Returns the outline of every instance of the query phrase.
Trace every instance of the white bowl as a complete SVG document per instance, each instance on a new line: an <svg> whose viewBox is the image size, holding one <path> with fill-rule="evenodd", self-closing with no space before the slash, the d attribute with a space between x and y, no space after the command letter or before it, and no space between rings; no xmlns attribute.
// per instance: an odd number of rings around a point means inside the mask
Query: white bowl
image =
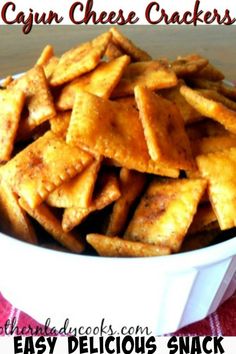
<svg viewBox="0 0 236 354"><path fill-rule="evenodd" d="M0 241L0 278L1 290L4 296L17 307L29 314L35 319L44 324L47 318L51 317L51 325L61 328L68 317L71 327L88 326L98 327L104 317L106 325L111 325L119 331L123 327L148 326L149 330L156 334L170 333L184 326L199 320L216 310L220 303L232 295L236 288L236 238L207 248L186 253L160 257L131 259L127 258L105 258L93 256L77 255L45 249L16 240L1 234Z"/></svg>
<svg viewBox="0 0 236 354"><path fill-rule="evenodd" d="M121 326L148 326L149 330L156 334L170 333L180 328L203 318L212 312L236 290L236 238L204 249L175 255L150 258L127 259L103 258L65 253L30 245L2 234L0 234L0 289L4 296L17 307L24 311L43 324L47 318L51 317L51 326L62 327L66 318L69 318L71 327L88 326L98 326L104 317L106 325L111 325L120 332ZM178 37L178 46L185 48L185 41L180 41L179 32L185 32L177 28L172 29L174 37L169 36L170 32L163 28L157 29L163 36L156 36L157 32L148 26L143 32L140 28L135 30L138 44L145 43L145 50L150 40L150 52L164 54L166 47L169 51L176 50L174 45ZM196 48L196 38L200 40L199 36L192 40L190 35L188 42L192 47ZM216 53L222 53L218 48L218 44ZM125 31L131 31L129 25ZM74 34L77 40L77 28ZM218 34L211 29L211 34ZM188 29L186 33L194 33ZM171 41L172 46L166 46ZM202 40L208 41L203 36ZM181 48L178 53L183 53ZM132 40L132 32L129 35Z"/></svg>

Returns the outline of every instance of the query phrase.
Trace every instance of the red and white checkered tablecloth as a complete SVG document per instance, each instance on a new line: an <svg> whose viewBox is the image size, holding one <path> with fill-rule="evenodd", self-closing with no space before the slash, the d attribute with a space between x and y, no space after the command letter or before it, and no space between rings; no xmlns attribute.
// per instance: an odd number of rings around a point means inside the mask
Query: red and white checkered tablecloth
<svg viewBox="0 0 236 354"><path fill-rule="evenodd" d="M232 297L223 304L220 307L216 312L209 316L205 319L194 324L188 326L182 329L175 333L176 335L185 336L203 336L207 335L214 336L236 336L236 293ZM44 327L37 322L33 318L16 308L11 304L0 294L0 327L4 326L7 320L12 323L14 318L14 326L19 328L20 330L24 327L28 327L35 328L38 326Z"/></svg>

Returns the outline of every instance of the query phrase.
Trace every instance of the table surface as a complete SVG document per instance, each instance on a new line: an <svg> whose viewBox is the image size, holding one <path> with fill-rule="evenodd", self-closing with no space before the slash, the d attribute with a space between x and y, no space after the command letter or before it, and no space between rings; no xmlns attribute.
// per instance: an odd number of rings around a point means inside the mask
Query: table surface
<svg viewBox="0 0 236 354"><path fill-rule="evenodd" d="M155 58L164 57L173 58L180 54L195 53L197 52L206 56L215 64L224 71L227 79L236 80L236 70L235 66L236 58L236 46L235 44L236 26L201 26L197 27L187 26L124 26L119 29L140 46L149 52ZM24 71L33 66L43 47L49 43L53 45L58 56L64 51L77 44L92 38L98 34L107 30L110 26L35 26L28 35L23 35L21 26L1 26L0 37L0 77L4 77L10 74Z"/></svg>

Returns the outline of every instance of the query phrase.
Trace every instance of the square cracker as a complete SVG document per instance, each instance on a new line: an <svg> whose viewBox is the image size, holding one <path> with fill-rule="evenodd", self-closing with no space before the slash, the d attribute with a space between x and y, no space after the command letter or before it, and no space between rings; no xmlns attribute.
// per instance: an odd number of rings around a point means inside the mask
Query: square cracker
<svg viewBox="0 0 236 354"><path fill-rule="evenodd" d="M143 172L147 172L154 173L166 176L178 177L179 171L176 169L166 167L151 160L149 156L141 122L140 121L138 111L132 105L124 103L106 100L85 92L79 91L77 94L67 134L67 142L72 145L77 144L81 144L88 147L98 153L106 157L113 159L122 166Z"/></svg>
<svg viewBox="0 0 236 354"><path fill-rule="evenodd" d="M53 86L59 86L76 78L92 70L97 66L105 52L109 42L111 38L111 33L107 32L88 42L84 43L76 47L71 49L63 54L60 59L50 79L50 84Z"/></svg>
<svg viewBox="0 0 236 354"><path fill-rule="evenodd" d="M111 237L103 235L97 234L88 234L86 237L87 242L93 247L100 256L109 257L145 257L166 255L170 254L170 250L168 247L156 245L152 245L139 242L130 241L117 237Z"/></svg>
<svg viewBox="0 0 236 354"><path fill-rule="evenodd" d="M45 65L49 62L52 57L54 57L54 50L52 46L50 45L46 45L43 50L38 59L36 63L36 65L40 65L44 66Z"/></svg>
<svg viewBox="0 0 236 354"><path fill-rule="evenodd" d="M59 57L58 59L54 54L54 50L52 46L50 45L46 45L36 63L36 65L40 65L43 67L46 78L49 80L57 65L59 61Z"/></svg>
<svg viewBox="0 0 236 354"><path fill-rule="evenodd" d="M59 61L59 58L55 56L54 56L50 58L48 62L44 65L43 66L43 70L44 68L45 75L48 81L49 81Z"/></svg>
<svg viewBox="0 0 236 354"><path fill-rule="evenodd" d="M119 83L112 93L113 98L126 96L133 95L135 86L139 85L143 85L152 90L154 90L176 86L178 81L174 72L166 63L162 61L156 60L157 61L139 62L130 64L125 71L123 76Z"/></svg>
<svg viewBox="0 0 236 354"><path fill-rule="evenodd" d="M57 107L62 110L72 109L77 91L82 90L86 91L103 98L109 98L112 92L118 83L125 69L129 63L131 59L125 55L106 63L108 62L103 62L98 65L92 72L88 73L69 83L63 88L56 103Z"/></svg>
<svg viewBox="0 0 236 354"><path fill-rule="evenodd" d="M5 89L0 91L0 109L1 107L0 114L0 162L7 161L10 159L11 155L13 149L17 131L19 125L21 114L25 100L25 96L23 92L19 90L13 89Z"/></svg>
<svg viewBox="0 0 236 354"><path fill-rule="evenodd" d="M225 105L228 108L232 110L236 111L236 102L226 97L222 94L215 90L211 89L198 89L198 93L199 92L205 97L221 103Z"/></svg>
<svg viewBox="0 0 236 354"><path fill-rule="evenodd" d="M165 99L146 88L138 85L135 89L135 96L139 111L150 156L154 160L168 166L185 170L191 170L195 168L194 161L192 157L190 143L186 132L184 128L184 121L178 109L175 104Z"/></svg>
<svg viewBox="0 0 236 354"><path fill-rule="evenodd" d="M231 134L229 135L215 136L209 137L205 137L197 139L192 140L191 142L192 150L193 154L195 157L199 155L205 155L209 153L220 151L226 149L228 149L232 147L236 147L236 136Z"/></svg>
<svg viewBox="0 0 236 354"><path fill-rule="evenodd" d="M205 230L192 234L188 234L185 239L181 247L180 252L186 252L193 251L207 247L213 244L215 240L219 235L221 231L217 228L217 222L214 228L214 222L209 229Z"/></svg>
<svg viewBox="0 0 236 354"><path fill-rule="evenodd" d="M121 234L124 230L131 207L135 201L140 195L144 187L146 180L146 176L138 172L126 169L125 167L120 170L120 175L119 180L120 184L121 194L120 198L115 202L113 208L106 233L108 235L117 235Z"/></svg>
<svg viewBox="0 0 236 354"><path fill-rule="evenodd" d="M218 221L217 223L217 218L211 205L208 201L204 203L200 203L198 207L197 211L190 226L188 233L192 234L203 231L210 230L213 226L213 229L219 228Z"/></svg>
<svg viewBox="0 0 236 354"><path fill-rule="evenodd" d="M220 70L210 63L206 66L196 74L192 76L194 77L195 76L198 78L202 78L207 80L216 81L224 80L225 76L224 75Z"/></svg>
<svg viewBox="0 0 236 354"><path fill-rule="evenodd" d="M114 27L109 30L112 34L112 43L119 49L123 52L127 54L131 57L133 61L147 61L151 60L151 56L146 52L139 48L131 41L120 32L117 28Z"/></svg>
<svg viewBox="0 0 236 354"><path fill-rule="evenodd" d="M236 89L235 85L229 85L227 84L223 81L217 81L215 82L208 80L200 78L196 78L194 77L192 78L191 79L191 83L195 88L208 89L214 90L228 98L234 100L236 99Z"/></svg>
<svg viewBox="0 0 236 354"><path fill-rule="evenodd" d="M56 113L54 106L53 100L47 82L44 72L43 68L40 66L36 66L18 79L12 82L9 87L13 87L17 90L23 91L26 97L26 101L27 115L22 118L18 133L18 139L25 136L36 127L47 120L53 117Z"/></svg>
<svg viewBox="0 0 236 354"><path fill-rule="evenodd" d="M48 206L44 203L33 209L28 205L26 201L20 198L19 202L22 208L33 218L57 241L72 252L79 253L83 252L84 248L84 243L80 235L69 233L64 232L61 226L60 220L55 216Z"/></svg>
<svg viewBox="0 0 236 354"><path fill-rule="evenodd" d="M181 245L196 212L198 204L205 190L207 182L202 179L189 180L185 179L179 180L161 181L155 178L151 183L138 206L130 223L125 233L125 239L147 243L161 245L169 247L172 251L176 252L180 249Z"/></svg>
<svg viewBox="0 0 236 354"><path fill-rule="evenodd" d="M93 162L88 166L79 174L69 181L64 183L50 194L47 198L47 202L50 206L60 208L67 208L76 207L85 208L90 206L91 201L94 188L97 179L97 175L101 164L101 159Z"/></svg>
<svg viewBox="0 0 236 354"><path fill-rule="evenodd" d="M16 194L25 199L31 208L35 207L45 200L49 194L51 192L63 183L73 177L84 169L92 160L91 155L78 148L67 145L63 139L55 135L51 132L47 132L46 134L24 149L11 160L2 168L4 179L8 181Z"/></svg>
<svg viewBox="0 0 236 354"><path fill-rule="evenodd" d="M110 60L112 60L117 58L125 54L124 51L123 51L119 48L112 42L110 42L107 47L105 54L106 57Z"/></svg>
<svg viewBox="0 0 236 354"><path fill-rule="evenodd" d="M148 152L149 158L149 160L146 165L146 168L139 166L139 171L154 174L172 177L177 178L179 175L179 169L169 168L165 165L161 165L160 163L150 159L150 156ZM130 111L130 113L129 118L131 115L131 111L133 115L137 115L135 116L139 117L137 104L136 103L135 98L134 96L130 96L128 97L124 97L115 99L114 102L115 102L122 105L126 111ZM116 166L121 167L121 163L113 158L113 159L106 159L106 161L109 160L109 164ZM139 130L141 126L141 128L143 132L143 128L141 123L140 118L137 120L135 120L135 124L139 125ZM145 148L147 151L147 145L145 141ZM129 167L129 169L136 169L133 167ZM144 134L142 131L142 136L143 138ZM139 145L141 142L141 140L139 140Z"/></svg>
<svg viewBox="0 0 236 354"><path fill-rule="evenodd" d="M197 73L202 71L208 64L208 60L204 58L201 57L195 58L187 56L185 57L179 57L174 61L171 63L171 67L177 76L178 78L182 78L191 76L194 74L196 75Z"/></svg>
<svg viewBox="0 0 236 354"><path fill-rule="evenodd" d="M209 197L213 208L218 220L221 229L224 230L236 226L236 217L235 215L236 199L236 148L231 148L231 149L220 151L206 155L201 155L197 157L197 163L202 176L208 180L209 184Z"/></svg>
<svg viewBox="0 0 236 354"><path fill-rule="evenodd" d="M198 91L190 88L186 86L182 86L180 89L181 94L183 95L189 104L193 106L196 110L204 116L212 119L217 121L222 124L225 128L233 133L236 133L236 111L231 110L221 103L205 97Z"/></svg>
<svg viewBox="0 0 236 354"><path fill-rule="evenodd" d="M0 204L1 220L0 222L1 226L1 230L7 234L15 236L17 238L30 243L37 244L37 238L35 232L25 211L21 208L19 204L17 195L14 194L12 190L7 183L1 181L0 192Z"/></svg>
<svg viewBox="0 0 236 354"><path fill-rule="evenodd" d="M213 90L219 92L219 88L221 84L221 83L217 81L217 82L212 81L202 78L198 78L196 74L196 77L192 77L190 81L192 87L196 88L197 89L206 89Z"/></svg>
<svg viewBox="0 0 236 354"><path fill-rule="evenodd" d="M174 103L178 108L183 118L185 125L188 124L198 121L202 120L203 119L202 115L191 106L185 99L181 94L179 90L182 85L182 83L180 83L175 87L158 91L158 94Z"/></svg>
<svg viewBox="0 0 236 354"><path fill-rule="evenodd" d="M206 66L195 74L191 75L194 77L201 78L212 81L219 81L224 79L225 78L223 73L217 68L210 63L209 62ZM188 54L190 55L183 56L179 56L178 55L177 60L181 60L183 59L192 61L202 59L207 59L197 54Z"/></svg>
<svg viewBox="0 0 236 354"><path fill-rule="evenodd" d="M213 120L209 119L205 119L203 120L198 122L194 122L194 123L187 126L186 127L186 131L190 140L200 139L204 137L230 136L230 132L225 129L221 124Z"/></svg>
<svg viewBox="0 0 236 354"><path fill-rule="evenodd" d="M51 119L50 118L50 123L51 129L54 134L58 135L63 138L65 138L67 133L67 129L68 129L71 117L71 111L67 111L63 112L58 112L56 116Z"/></svg>
<svg viewBox="0 0 236 354"><path fill-rule="evenodd" d="M75 207L71 208L66 208L64 212L62 222L62 226L63 230L68 232L81 223L88 215L97 210L101 210L116 200L121 196L120 191L117 179L114 175L109 173L105 174L104 173L99 177L90 206L86 208Z"/></svg>
<svg viewBox="0 0 236 354"><path fill-rule="evenodd" d="M208 63L208 65L204 67L201 71L194 75L195 76L199 78L202 78L207 80L216 81L224 80L225 77L223 73L217 68L210 63Z"/></svg>

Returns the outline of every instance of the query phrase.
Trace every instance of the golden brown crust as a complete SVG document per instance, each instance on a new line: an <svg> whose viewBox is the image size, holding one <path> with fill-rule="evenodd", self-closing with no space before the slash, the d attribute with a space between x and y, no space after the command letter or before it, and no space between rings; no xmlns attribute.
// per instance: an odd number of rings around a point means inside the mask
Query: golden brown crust
<svg viewBox="0 0 236 354"><path fill-rule="evenodd" d="M176 252L180 249L181 245L196 212L198 204L203 194L206 187L206 181L202 179L160 181L156 178L150 185L137 208L125 233L125 239L129 240L138 241L151 244L156 244L165 246Z"/></svg>
<svg viewBox="0 0 236 354"><path fill-rule="evenodd" d="M126 55L122 56L109 62L102 62L92 71L74 80L63 87L58 99L56 103L57 108L61 110L65 110L72 109L74 104L76 94L78 90L82 90L104 98L109 98L112 92L118 83L125 69L130 62L130 58Z"/></svg>
<svg viewBox="0 0 236 354"><path fill-rule="evenodd" d="M170 254L170 248L160 245L151 245L144 243L125 240L121 238L117 237L111 237L103 235L97 234L88 234L86 238L87 242L95 249L100 256L111 257L147 257L167 255Z"/></svg>
<svg viewBox="0 0 236 354"><path fill-rule="evenodd" d="M73 48L66 52L62 55L50 78L50 85L55 86L59 86L76 78L92 70L97 66L105 52L108 44L111 38L111 33L106 32L93 40L80 45L77 47Z"/></svg>
<svg viewBox="0 0 236 354"><path fill-rule="evenodd" d="M3 173L4 179L8 181L15 193L24 198L31 207L34 208L45 200L50 193L64 182L70 179L85 168L92 160L92 156L76 147L68 146L62 139L50 132L41 137L18 154L3 167ZM59 155L61 159L57 159Z"/></svg>
<svg viewBox="0 0 236 354"><path fill-rule="evenodd" d="M135 89L135 96L139 111L140 117L143 127L149 153L152 159L158 163L162 164L163 166L172 167L185 170L192 170L196 169L195 163L192 157L190 143L184 127L184 121L176 105L169 101L154 93L148 89L142 86L137 86Z"/></svg>
<svg viewBox="0 0 236 354"><path fill-rule="evenodd" d="M122 78L112 94L113 98L123 97L133 95L135 86L141 85L146 87L152 90L155 90L172 87L177 85L177 78L173 70L167 65L163 61L158 60L152 61L132 63L126 69Z"/></svg>

